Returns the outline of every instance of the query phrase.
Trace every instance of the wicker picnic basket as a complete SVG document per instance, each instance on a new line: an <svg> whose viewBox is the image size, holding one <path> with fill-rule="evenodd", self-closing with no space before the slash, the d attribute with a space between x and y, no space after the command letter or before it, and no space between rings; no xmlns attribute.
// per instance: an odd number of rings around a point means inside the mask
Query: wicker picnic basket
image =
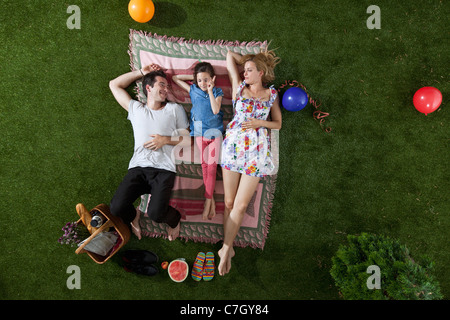
<svg viewBox="0 0 450 320"><path fill-rule="evenodd" d="M88 230L91 235L79 246L75 252L76 254L87 253L96 263L101 264L105 263L109 259L129 241L130 235L130 229L124 224L120 218L112 215L108 206L104 204L100 204L89 211L86 208L83 204L79 203L76 207L77 212L80 217L78 224L82 223ZM110 230L110 228L114 228L118 235L118 238L115 244L109 252L104 256L89 251L83 248L102 232ZM104 217L106 221L98 228L93 228L90 224L94 211L100 212Z"/></svg>

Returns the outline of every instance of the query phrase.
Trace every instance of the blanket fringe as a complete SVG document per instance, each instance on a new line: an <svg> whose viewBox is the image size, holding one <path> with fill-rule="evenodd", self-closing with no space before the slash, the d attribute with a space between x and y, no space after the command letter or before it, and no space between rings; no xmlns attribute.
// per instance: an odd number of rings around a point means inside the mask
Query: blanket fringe
<svg viewBox="0 0 450 320"><path fill-rule="evenodd" d="M180 235L177 239L182 239L186 242L191 241L198 243L204 243L215 244L223 241L219 239L214 239L206 237L189 237ZM251 242L247 242L239 240L234 241L233 246L242 248L247 247L251 247L254 249L259 249L263 250L264 246L265 238L261 245ZM141 234L146 237L155 238L162 238L167 239L168 237L166 233L149 232L146 230L141 230ZM268 230L264 233L267 234Z"/></svg>
<svg viewBox="0 0 450 320"><path fill-rule="evenodd" d="M243 46L250 47L259 46L259 47L263 46L267 46L267 41L251 41L249 42L245 41L239 42L241 41L215 40L208 40L192 39L187 39L183 37L178 37L163 35L159 35L155 33L139 30L130 29L130 41L135 33L145 37L148 37L160 40L168 41L172 42L193 44L206 45L210 45L231 46L229 47L236 46Z"/></svg>
<svg viewBox="0 0 450 320"><path fill-rule="evenodd" d="M262 240L261 249L263 249L265 245L265 242L268 237L269 230L271 218L272 209L273 205L273 199L274 199L277 180L277 175L273 175L269 178L273 180L269 183L270 189L268 193L269 195L267 212L266 223L264 229L264 233L263 231L264 236Z"/></svg>

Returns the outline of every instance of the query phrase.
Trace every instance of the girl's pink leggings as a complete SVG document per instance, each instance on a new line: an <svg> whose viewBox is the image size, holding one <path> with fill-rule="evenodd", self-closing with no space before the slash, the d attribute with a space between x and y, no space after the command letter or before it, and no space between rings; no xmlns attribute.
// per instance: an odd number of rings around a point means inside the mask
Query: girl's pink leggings
<svg viewBox="0 0 450 320"><path fill-rule="evenodd" d="M220 151L221 144L222 140L221 138L209 139L203 137L197 136L195 139L197 145L201 151L201 163L203 175L203 180L205 187L205 195L204 195L206 199L211 199L213 196L215 185L217 168Z"/></svg>

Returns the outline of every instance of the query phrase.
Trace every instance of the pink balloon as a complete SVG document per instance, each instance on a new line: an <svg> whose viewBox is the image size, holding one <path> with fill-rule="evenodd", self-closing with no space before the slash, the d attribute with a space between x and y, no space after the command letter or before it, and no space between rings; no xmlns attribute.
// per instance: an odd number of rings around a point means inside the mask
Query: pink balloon
<svg viewBox="0 0 450 320"><path fill-rule="evenodd" d="M442 101L442 96L441 92L437 89L433 87L424 87L416 91L413 98L413 103L416 109L420 112L426 115L433 112L438 109Z"/></svg>

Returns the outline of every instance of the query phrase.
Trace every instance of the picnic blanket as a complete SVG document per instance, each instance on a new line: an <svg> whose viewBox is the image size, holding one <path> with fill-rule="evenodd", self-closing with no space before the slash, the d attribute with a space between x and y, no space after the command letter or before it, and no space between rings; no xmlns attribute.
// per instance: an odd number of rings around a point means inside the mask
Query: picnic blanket
<svg viewBox="0 0 450 320"><path fill-rule="evenodd" d="M232 119L233 113L231 91L231 87L226 68L226 54L229 49L242 54L257 53L267 46L267 41L240 42L236 41L206 41L164 36L131 29L129 46L130 64L132 70L136 70L151 63L155 63L161 66L167 74L170 88L168 100L182 104L188 115L191 108L189 94L176 85L171 79L174 74L192 74L195 66L199 61L204 61L212 64L216 73L216 86L222 88L224 94L222 105L225 126ZM205 200L199 151L194 144L190 152L176 152L177 175L169 204L181 212L180 239L211 243L223 240L223 230L224 192L221 169L218 167L214 198L216 202L216 215L212 220L202 221L203 204ZM276 174L261 179L257 189L248 207L240 228L233 245L243 247L247 246L263 249L268 233L272 203L276 182ZM152 195L142 195L137 211L141 215L140 224L143 236L156 237L167 237L167 225L152 221L145 212ZM278 130L272 130L271 134L272 152L275 158L275 162L278 163ZM142 85L138 82L136 86L137 98L145 104L146 98L142 92Z"/></svg>

